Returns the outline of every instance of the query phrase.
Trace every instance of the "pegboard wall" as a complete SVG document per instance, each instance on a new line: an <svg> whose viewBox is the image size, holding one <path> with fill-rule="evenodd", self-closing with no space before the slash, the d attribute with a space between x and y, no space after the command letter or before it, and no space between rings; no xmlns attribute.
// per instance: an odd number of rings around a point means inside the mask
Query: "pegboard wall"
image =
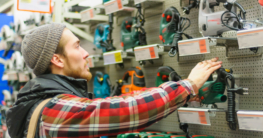
<svg viewBox="0 0 263 138"><path fill-rule="evenodd" d="M117 79L121 79L124 73L129 67L136 66L140 66L144 73L147 87L154 87L157 68L162 65L170 66L175 69L176 72L184 78L186 79L191 70L197 63L197 61L193 62L190 60L199 59L210 59L217 56L223 63L223 67L228 68L233 68L234 74L239 76L241 87L249 88L249 95L240 96L239 107L240 109L249 110L263 110L263 84L263 73L262 69L263 65L263 60L262 56L236 58L235 57L247 55L253 55L254 53L247 49L241 50L235 47L229 49L229 56L234 57L234 58L226 58L226 47L214 46L210 48L211 52L210 54L195 56L189 56L179 59L187 62L183 63L177 63L177 57L170 57L166 54L162 55L161 60L155 60L152 66L148 61L146 66L141 67L135 59L128 60L124 60L125 69L121 69L116 65L109 65L102 68L92 68L91 71L93 74L98 70L103 71L109 74L113 85ZM146 31L148 44L162 43L159 39L159 28L161 16L161 11L162 11L171 6L176 7L183 17L188 17L191 21L191 26L184 32L196 38L203 36L199 33L198 24L198 17L199 9L192 8L189 15L183 15L183 12L180 6L180 0L165 0L164 4L146 9L145 12L146 21L144 27ZM190 132L196 134L205 134L214 136L217 138L263 138L263 132L239 130L233 131L229 129L225 117L225 113L219 111L215 117L211 117L211 126L194 125L190 125ZM176 111L173 114L151 126L146 130L165 131L180 131ZM249 20L257 19L262 20L261 14L262 10L257 0L237 0L244 8L247 12L246 18ZM120 45L120 23L123 18L119 17L115 18L113 34L114 46L118 49L123 49ZM227 37L231 38L236 37L236 32L232 31L223 34L223 37ZM89 91L93 91L92 82L89 82ZM187 5L188 0L183 0L183 5ZM222 6L216 8L216 10L223 10Z"/></svg>

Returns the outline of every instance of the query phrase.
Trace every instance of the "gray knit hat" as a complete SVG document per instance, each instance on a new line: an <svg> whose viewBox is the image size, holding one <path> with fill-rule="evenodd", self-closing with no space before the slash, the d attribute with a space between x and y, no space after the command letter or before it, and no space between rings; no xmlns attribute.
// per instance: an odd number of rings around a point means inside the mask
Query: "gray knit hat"
<svg viewBox="0 0 263 138"><path fill-rule="evenodd" d="M21 51L24 58L25 63L31 68L36 76L43 74L47 69L58 45L63 31L66 26L63 24L55 23L51 23L53 24L44 25L37 28L31 31L23 38Z"/></svg>

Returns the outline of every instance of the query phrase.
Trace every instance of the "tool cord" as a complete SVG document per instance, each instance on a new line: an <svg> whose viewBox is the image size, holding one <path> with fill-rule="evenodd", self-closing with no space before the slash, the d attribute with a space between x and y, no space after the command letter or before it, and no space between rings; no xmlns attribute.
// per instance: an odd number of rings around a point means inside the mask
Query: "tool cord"
<svg viewBox="0 0 263 138"><path fill-rule="evenodd" d="M191 39L193 38L189 35L183 32L190 27L191 23L190 19L184 17L180 17L180 20L177 26L175 26L176 34L175 32L174 37L172 45L173 46L169 52L170 53L168 53L170 57L171 57L175 56L178 50L178 41L182 40L183 39L182 35L183 35L189 39Z"/></svg>
<svg viewBox="0 0 263 138"><path fill-rule="evenodd" d="M230 90L230 89L234 89L235 85L235 80L232 74L228 74L225 79L227 87L228 104L228 110L226 116L227 121L230 129L232 130L236 130L236 113L235 109L236 105L235 100L235 92L231 91ZM228 80L232 81L231 82L231 86L229 85Z"/></svg>

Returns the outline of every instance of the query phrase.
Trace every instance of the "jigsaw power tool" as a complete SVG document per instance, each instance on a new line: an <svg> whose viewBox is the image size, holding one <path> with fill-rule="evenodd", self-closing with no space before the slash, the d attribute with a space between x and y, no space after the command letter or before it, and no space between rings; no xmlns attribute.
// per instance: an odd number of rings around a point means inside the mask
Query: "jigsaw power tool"
<svg viewBox="0 0 263 138"><path fill-rule="evenodd" d="M127 19L126 17L122 23L121 28L121 45L124 49L125 50L129 49L134 48L134 47L139 45L139 33L134 26L136 25L137 21L138 20L134 17L127 17Z"/></svg>
<svg viewBox="0 0 263 138"><path fill-rule="evenodd" d="M103 53L104 52L108 51L106 49L106 47L102 47L101 44L102 42L106 43L107 38L108 40L109 30L109 25L107 24L101 24L97 25L95 32L94 39L94 44L95 44L97 48L102 49Z"/></svg>
<svg viewBox="0 0 263 138"><path fill-rule="evenodd" d="M201 99L203 104L212 104L224 102L227 100L227 96L225 94L224 96L225 87L226 89L226 84L225 80L227 75L232 73L228 72L231 70L226 70L222 68L220 68L220 69L216 71L218 76L217 75L217 79L215 81L211 80L207 81L199 90L199 96Z"/></svg>
<svg viewBox="0 0 263 138"><path fill-rule="evenodd" d="M137 11L136 16L137 17L128 17L125 19L124 20L121 26L121 46L124 47L124 50L128 49L133 48L136 46L140 46L147 45L146 38L146 33L143 27L143 26L145 22L144 16L142 13L141 4L136 4Z"/></svg>
<svg viewBox="0 0 263 138"><path fill-rule="evenodd" d="M110 15L109 13L109 23L108 32L109 30L108 35L108 37L106 41L99 41L101 47L105 48L106 50L106 52L112 51L117 49L113 46L112 34L113 28L113 16L114 16L112 12Z"/></svg>
<svg viewBox="0 0 263 138"><path fill-rule="evenodd" d="M177 81L181 80L181 77L176 73L174 69L168 66L162 66L158 68L156 80L155 84L156 86L157 87L163 83L169 81L169 80L172 81Z"/></svg>
<svg viewBox="0 0 263 138"><path fill-rule="evenodd" d="M96 99L97 98L105 98L110 96L111 90L111 84L109 79L109 75L107 74L103 74L102 72L98 71L97 71L95 76L94 78L93 87L93 91Z"/></svg>
<svg viewBox="0 0 263 138"><path fill-rule="evenodd" d="M181 17L179 12L178 11L175 7L170 7L163 12L161 21L160 26L160 33L159 37L162 42L163 42L164 46L168 46L172 48L170 49L169 53L169 56L173 57L174 56L177 54L178 50L178 41L183 39L182 36L183 35L187 37L189 39L193 38L192 37L184 33L185 30L189 27L190 27L191 22L190 21L188 18Z"/></svg>
<svg viewBox="0 0 263 138"><path fill-rule="evenodd" d="M238 3L236 1L230 0L200 0L199 17L199 29L200 33L204 36L221 36L223 32L233 30L242 30L244 26L242 22L246 20L246 12L242 6ZM221 5L220 4L220 3L223 3L223 5L226 10L225 11L221 11L215 12L213 7ZM237 8L239 7L240 11L237 15Z"/></svg>
<svg viewBox="0 0 263 138"><path fill-rule="evenodd" d="M225 69L222 67L216 71L218 76L217 75L217 79L214 81L207 81L199 90L199 96L202 101L202 103L207 104L214 104L214 106L217 107L215 104L216 103L225 102L228 98L228 104L227 119L230 129L235 130L236 128L236 120L235 101L235 93L240 95L249 94L246 92L248 89L240 87L236 87L235 82L235 78L234 78L232 69ZM227 90L227 96L223 95L225 90L226 88Z"/></svg>
<svg viewBox="0 0 263 138"><path fill-rule="evenodd" d="M132 67L126 72L125 73L123 77L124 84L123 85L121 91L122 89L122 94L130 93L131 92L136 90L140 90L146 86L145 83L145 79L142 71L140 67L136 66L138 67ZM128 83L130 82L130 84ZM129 80L130 78L130 81Z"/></svg>

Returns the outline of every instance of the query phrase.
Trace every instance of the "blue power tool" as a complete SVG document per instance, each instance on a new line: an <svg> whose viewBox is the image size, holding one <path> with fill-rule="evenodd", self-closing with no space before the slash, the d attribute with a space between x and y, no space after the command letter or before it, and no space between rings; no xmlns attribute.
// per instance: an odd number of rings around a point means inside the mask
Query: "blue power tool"
<svg viewBox="0 0 263 138"><path fill-rule="evenodd" d="M109 25L104 23L97 25L95 32L94 40L94 44L95 44L97 48L102 49L103 52L106 52L106 48L101 45L103 43L101 42L106 42L107 38L108 38L109 30Z"/></svg>
<svg viewBox="0 0 263 138"><path fill-rule="evenodd" d="M101 73L103 72L97 71L95 76L94 78L93 87L95 98L105 98L110 96L111 90L111 84L109 79L109 75L107 74L105 74Z"/></svg>

